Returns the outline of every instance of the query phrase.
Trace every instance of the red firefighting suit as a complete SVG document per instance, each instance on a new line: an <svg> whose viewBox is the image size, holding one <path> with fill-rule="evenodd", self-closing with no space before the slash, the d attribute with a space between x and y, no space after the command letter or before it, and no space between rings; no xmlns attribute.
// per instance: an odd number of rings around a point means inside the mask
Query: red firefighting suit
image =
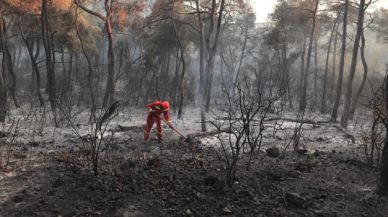
<svg viewBox="0 0 388 217"><path fill-rule="evenodd" d="M171 123L169 113L169 103L166 101L155 101L155 102L148 104L146 107L149 112L147 116L147 120L144 135L144 139L145 141L149 138L150 134L150 132L154 123L156 122L157 130L156 128L157 137L159 141L163 140L163 133L162 131L161 116L163 112L164 117L167 122Z"/></svg>

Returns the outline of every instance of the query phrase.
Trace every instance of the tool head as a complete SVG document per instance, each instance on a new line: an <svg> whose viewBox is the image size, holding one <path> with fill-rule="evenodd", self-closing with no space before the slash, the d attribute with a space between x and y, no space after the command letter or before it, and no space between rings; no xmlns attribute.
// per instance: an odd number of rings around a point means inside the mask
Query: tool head
<svg viewBox="0 0 388 217"><path fill-rule="evenodd" d="M185 142L190 144L194 142L193 138L191 136L187 136L184 141Z"/></svg>

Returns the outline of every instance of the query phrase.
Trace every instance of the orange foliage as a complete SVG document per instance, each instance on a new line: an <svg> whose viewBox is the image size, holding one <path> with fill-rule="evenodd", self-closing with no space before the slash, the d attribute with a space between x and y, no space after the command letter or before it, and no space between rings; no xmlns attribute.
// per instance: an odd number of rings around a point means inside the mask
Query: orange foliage
<svg viewBox="0 0 388 217"><path fill-rule="evenodd" d="M18 9L21 12L33 13L34 12L39 9L39 8L41 5L41 1L39 0L6 0L5 2L9 4L11 6Z"/></svg>
<svg viewBox="0 0 388 217"><path fill-rule="evenodd" d="M66 10L70 9L71 6L73 1L71 0L52 0L52 1L51 5L57 9L60 10Z"/></svg>
<svg viewBox="0 0 388 217"><path fill-rule="evenodd" d="M3 1L6 5L11 6L14 10L15 8L18 12L25 13L35 13L40 10L42 4L42 0L3 0ZM72 2L72 0L51 0L49 3L49 7L52 7L58 10L66 10L70 9Z"/></svg>
<svg viewBox="0 0 388 217"><path fill-rule="evenodd" d="M121 29L122 28L126 25L128 17L129 10L120 6L116 5L114 5L114 18L118 27Z"/></svg>
<svg viewBox="0 0 388 217"><path fill-rule="evenodd" d="M148 8L148 6L145 2L145 0L142 0L138 1L134 1L114 4L113 9L113 25L120 29L124 29L126 27L132 26L134 21L142 12L144 10Z"/></svg>

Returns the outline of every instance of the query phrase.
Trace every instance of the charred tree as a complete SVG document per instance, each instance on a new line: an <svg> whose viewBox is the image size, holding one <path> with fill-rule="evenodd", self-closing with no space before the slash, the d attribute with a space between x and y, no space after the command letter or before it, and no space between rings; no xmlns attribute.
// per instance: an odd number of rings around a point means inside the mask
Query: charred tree
<svg viewBox="0 0 388 217"><path fill-rule="evenodd" d="M246 21L245 29L244 34L244 40L242 48L241 55L239 60L239 64L237 69L236 76L232 85L233 85L233 89L232 94L236 93L235 92L236 86L238 82L239 84L239 77L241 70L241 68L244 56L245 56L245 51L247 43L248 35L248 21ZM286 39L286 36L285 37Z"/></svg>
<svg viewBox="0 0 388 217"><path fill-rule="evenodd" d="M203 21L201 13L199 13L200 7L199 0L195 0L196 7L198 11L197 15L198 19L199 27L199 36L200 42L199 53L200 71L199 94L200 111L201 125L201 129L204 133L207 129L206 124L206 120L204 98L205 93L204 90L204 37L204 32L205 30Z"/></svg>
<svg viewBox="0 0 388 217"><path fill-rule="evenodd" d="M12 55L7 44L7 40L5 40L6 31L6 27L4 19L4 17L0 17L0 22L4 22L3 23L2 31L4 35L4 40L2 40L4 50L3 51L3 55L7 56L6 57L6 60L8 72L11 77L10 92L16 108L20 108L20 107L16 93L16 76L14 70L14 63L12 59Z"/></svg>
<svg viewBox="0 0 388 217"><path fill-rule="evenodd" d="M3 22L0 22L1 43L2 47L3 57L2 71L0 73L0 122L4 122L5 120L6 115L8 106L7 97L7 90L5 82L4 76L6 72L5 62L6 55L4 54L5 50L5 44L4 46L5 37L3 29ZM2 11L0 8L0 17L2 17Z"/></svg>
<svg viewBox="0 0 388 217"><path fill-rule="evenodd" d="M333 107L334 100L335 94L335 78L336 72L335 74L336 68L336 63L337 49L338 35L339 23L336 28L336 33L334 41L333 55L332 66L332 70L330 84L329 98L330 102L330 106Z"/></svg>
<svg viewBox="0 0 388 217"><path fill-rule="evenodd" d="M304 84L303 79L305 74L304 70L305 60L306 42L306 37L304 37L303 42L301 54L301 65L300 82L299 91L299 95L300 101L302 97L302 93Z"/></svg>
<svg viewBox="0 0 388 217"><path fill-rule="evenodd" d="M385 122L386 134L384 147L382 151L382 157L379 169L380 169L380 177L378 189L378 192L380 196L388 196L388 124L386 123ZM388 65L386 66L385 87L385 105L386 115L388 112Z"/></svg>
<svg viewBox="0 0 388 217"><path fill-rule="evenodd" d="M338 110L340 102L342 87L343 80L343 76L345 57L346 47L347 27L347 18L348 10L349 0L345 0L344 11L342 39L341 57L340 61L339 70L338 80L337 82L335 96L333 110L331 116L331 120L332 122L336 122L338 114Z"/></svg>
<svg viewBox="0 0 388 217"><path fill-rule="evenodd" d="M213 74L214 65L215 57L220 36L221 32L221 27L222 17L225 5L225 0L221 0L220 3L216 3L216 1L212 0L211 15L210 25L205 38L207 52L206 71L206 75L204 80L204 94L205 112L207 113L209 112L210 106L211 89ZM216 24L216 31L214 36L214 28ZM217 18L217 7L219 7L218 16ZM212 41L211 43L211 39L213 39Z"/></svg>
<svg viewBox="0 0 388 217"><path fill-rule="evenodd" d="M314 11L312 12L313 14L313 21L310 36L309 41L309 45L307 57L305 75L304 73L304 78L302 92L301 96L300 105L299 107L301 112L304 112L306 107L307 101L307 88L308 84L309 70L311 61L312 45L313 47L315 29L316 25L317 13L318 8L319 0L316 0L316 3Z"/></svg>
<svg viewBox="0 0 388 217"><path fill-rule="evenodd" d="M29 44L29 43L25 35L21 25L20 23L21 17L19 17L19 21L18 24L21 35L24 42L27 48L28 53L29 55L33 70L34 75L35 73L36 81L32 81L30 82L34 84L31 84L32 88L33 86L34 88L36 83L36 91L40 105L41 107L45 105L43 97L41 93L41 86L40 73L37 61L37 58L39 54L39 40L37 40L37 50L35 56L34 55L33 50L33 46Z"/></svg>
<svg viewBox="0 0 388 217"><path fill-rule="evenodd" d="M93 119L95 120L96 101L95 96L92 79L93 77L93 67L90 59L89 56L86 51L85 46L80 33L78 19L78 6L76 6L75 11L75 26L77 34L77 35L79 39L82 51L86 59L88 66L88 68L89 72L87 76L88 80L88 84L90 93L91 101L90 112L91 110L91 115L89 119L89 123L91 123Z"/></svg>
<svg viewBox="0 0 388 217"><path fill-rule="evenodd" d="M182 71L181 82L181 86L180 90L181 90L180 96L180 100L178 113L177 118L180 119L182 118L182 111L184 96L184 85L185 67L184 52L183 48L182 43L177 33L177 32L174 21L173 14L173 10L171 11L172 23L176 39L178 42L180 50L180 61L182 64ZM178 65L178 70L179 68L179 63Z"/></svg>
<svg viewBox="0 0 388 217"><path fill-rule="evenodd" d="M16 65L17 66L19 67L20 66L21 52L22 54L21 50L22 52L22 46L23 45L19 44L18 56L17 60L18 58Z"/></svg>
<svg viewBox="0 0 388 217"><path fill-rule="evenodd" d="M101 14L92 10L83 5L84 1L81 2L80 0L74 0L74 3L79 7L88 13L101 19L105 24L108 36L108 75L106 91L107 95L104 101L105 103L112 104L116 101L115 88L115 59L114 54L113 35L111 23L113 14L113 11L115 0L105 0L105 9L106 17Z"/></svg>
<svg viewBox="0 0 388 217"><path fill-rule="evenodd" d="M317 87L318 69L318 52L318 48L317 39L315 36L314 41L314 61L315 65L314 74L314 96L312 102L312 106L310 107L316 107L317 103L317 97L318 99L317 91Z"/></svg>
<svg viewBox="0 0 388 217"><path fill-rule="evenodd" d="M47 78L47 88L46 90L49 96L49 100L51 107L52 110L54 114L54 121L56 126L58 126L58 123L56 121L56 117L55 113L56 109L56 96L55 85L54 68L51 51L52 53L52 45L51 38L49 34L50 33L50 29L48 20L47 5L47 0L42 0L41 24L43 44L45 51L46 62Z"/></svg>
<svg viewBox="0 0 388 217"><path fill-rule="evenodd" d="M354 41L354 46L352 56L351 66L348 78L346 90L345 101L344 112L341 118L341 126L346 129L348 125L348 121L349 117L351 100L352 100L353 90L353 86L352 88L356 68L357 64L357 60L359 47L359 43L361 38L361 34L363 30L364 14L364 12L365 0L360 0L358 18L357 25L357 29Z"/></svg>
<svg viewBox="0 0 388 217"><path fill-rule="evenodd" d="M364 71L362 80L359 86L357 91L354 95L351 105L349 115L349 119L351 120L353 119L357 104L358 104L358 100L365 85L368 73L368 67L365 56L365 43L364 30L362 30L361 35L361 45L360 49L361 59L363 66Z"/></svg>
<svg viewBox="0 0 388 217"><path fill-rule="evenodd" d="M341 11L339 11L336 19L333 25L333 27L329 40L328 48L326 58L325 70L324 74L323 85L323 91L321 109L321 114L325 114L326 112L326 104L327 86L328 71L329 63L329 59L332 41L333 37L342 9L339 10ZM335 67L335 58L333 62L333 67ZM335 51L334 49L333 54L335 57ZM334 73L334 68L333 71ZM333 76L334 78L334 75Z"/></svg>

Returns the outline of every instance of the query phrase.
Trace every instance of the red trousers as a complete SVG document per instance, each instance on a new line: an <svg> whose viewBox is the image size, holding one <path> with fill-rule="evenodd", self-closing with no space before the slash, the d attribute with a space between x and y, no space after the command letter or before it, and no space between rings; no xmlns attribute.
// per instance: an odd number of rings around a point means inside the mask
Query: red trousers
<svg viewBox="0 0 388 217"><path fill-rule="evenodd" d="M147 117L146 125L144 135L144 140L146 140L149 138L150 134L150 132L154 123L156 122L157 129L156 131L158 140L162 140L163 138L162 126L161 122L161 118L155 114L149 113Z"/></svg>

